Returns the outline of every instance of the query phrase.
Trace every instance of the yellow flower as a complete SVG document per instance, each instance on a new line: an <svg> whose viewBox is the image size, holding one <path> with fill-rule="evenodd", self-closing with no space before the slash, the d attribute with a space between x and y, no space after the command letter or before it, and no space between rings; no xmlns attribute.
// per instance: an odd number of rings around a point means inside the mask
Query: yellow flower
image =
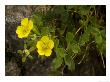
<svg viewBox="0 0 110 82"><path fill-rule="evenodd" d="M28 18L24 18L21 22L21 26L18 26L16 32L19 38L24 38L28 37L28 36L30 32L33 27L33 23L30 19L29 21Z"/></svg>
<svg viewBox="0 0 110 82"><path fill-rule="evenodd" d="M37 50L39 54L40 55L50 56L52 52L52 50L54 46L54 42L51 40L50 40L48 36L44 36L41 38L42 39L38 41L36 47L39 49Z"/></svg>

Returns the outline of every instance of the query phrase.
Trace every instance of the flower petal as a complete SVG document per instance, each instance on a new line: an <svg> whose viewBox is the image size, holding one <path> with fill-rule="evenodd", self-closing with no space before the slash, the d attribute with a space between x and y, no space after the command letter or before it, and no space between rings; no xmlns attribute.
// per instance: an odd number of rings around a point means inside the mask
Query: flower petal
<svg viewBox="0 0 110 82"><path fill-rule="evenodd" d="M18 26L16 30L16 33L19 34L21 33L22 27L23 26Z"/></svg>
<svg viewBox="0 0 110 82"><path fill-rule="evenodd" d="M48 46L51 50L54 46L54 42L51 40L49 40Z"/></svg>
<svg viewBox="0 0 110 82"><path fill-rule="evenodd" d="M45 50L45 54L44 52L45 56L50 56L52 52L52 50L50 49Z"/></svg>
<svg viewBox="0 0 110 82"><path fill-rule="evenodd" d="M28 25L28 18L24 18L21 22L21 25L24 26Z"/></svg>
<svg viewBox="0 0 110 82"><path fill-rule="evenodd" d="M36 47L41 50L42 48L43 42L42 41L38 41Z"/></svg>
<svg viewBox="0 0 110 82"><path fill-rule="evenodd" d="M23 34L22 36L22 26L18 26L16 32L19 38L22 38Z"/></svg>
<svg viewBox="0 0 110 82"><path fill-rule="evenodd" d="M44 36L40 39L45 43L48 43L49 39L49 37L48 36Z"/></svg>
<svg viewBox="0 0 110 82"><path fill-rule="evenodd" d="M23 38L22 34L19 34L18 36L19 38Z"/></svg>
<svg viewBox="0 0 110 82"><path fill-rule="evenodd" d="M44 55L44 51L42 50L38 50L39 55Z"/></svg>

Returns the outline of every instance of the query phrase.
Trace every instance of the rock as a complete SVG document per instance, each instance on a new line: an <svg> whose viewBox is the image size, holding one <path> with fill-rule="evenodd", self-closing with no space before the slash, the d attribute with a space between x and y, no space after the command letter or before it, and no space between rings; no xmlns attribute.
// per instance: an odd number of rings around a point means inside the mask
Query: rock
<svg viewBox="0 0 110 82"><path fill-rule="evenodd" d="M5 75L8 76L15 76L20 75L21 70L18 66L14 59L11 59L11 61L7 63L6 62L5 71Z"/></svg>

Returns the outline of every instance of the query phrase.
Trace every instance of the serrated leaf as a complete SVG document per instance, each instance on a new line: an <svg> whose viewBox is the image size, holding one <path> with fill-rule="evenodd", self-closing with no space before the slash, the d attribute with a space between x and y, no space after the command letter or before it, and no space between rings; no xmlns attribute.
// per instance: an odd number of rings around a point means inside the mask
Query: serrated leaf
<svg viewBox="0 0 110 82"><path fill-rule="evenodd" d="M73 44L68 44L68 51L73 51L71 52L77 53L81 51L80 48L80 46L76 43L71 43Z"/></svg>
<svg viewBox="0 0 110 82"><path fill-rule="evenodd" d="M67 43L71 43L72 42L74 37L72 33L71 32L67 32L66 37L66 39Z"/></svg>
<svg viewBox="0 0 110 82"><path fill-rule="evenodd" d="M92 27L92 34L93 32L96 36L96 34L100 34L100 30L99 29L94 27L93 29Z"/></svg>
<svg viewBox="0 0 110 82"><path fill-rule="evenodd" d="M72 62L71 60L70 65L68 65L68 69L72 71L75 70L75 64L73 60Z"/></svg>
<svg viewBox="0 0 110 82"><path fill-rule="evenodd" d="M95 39L96 43L100 45L102 42L102 36L100 34L96 34L98 35L95 35Z"/></svg>
<svg viewBox="0 0 110 82"><path fill-rule="evenodd" d="M49 27L42 27L41 32L42 35L46 35L50 34L49 29Z"/></svg>
<svg viewBox="0 0 110 82"><path fill-rule="evenodd" d="M36 35L40 35L40 33L37 27L34 25L34 28L32 30Z"/></svg>
<svg viewBox="0 0 110 82"><path fill-rule="evenodd" d="M60 57L56 57L53 61L52 66L53 66L53 70L54 68L55 70L59 68L61 65L63 61L64 60Z"/></svg>
<svg viewBox="0 0 110 82"><path fill-rule="evenodd" d="M80 36L79 43L82 47L86 42L90 41L89 40L89 37L91 32L90 29L91 28L87 28L84 33Z"/></svg>
<svg viewBox="0 0 110 82"><path fill-rule="evenodd" d="M65 55L65 50L62 48L57 48L56 51L57 56L60 57L64 57Z"/></svg>
<svg viewBox="0 0 110 82"><path fill-rule="evenodd" d="M72 50L75 54L76 53L80 52L80 46L77 44L72 44Z"/></svg>
<svg viewBox="0 0 110 82"><path fill-rule="evenodd" d="M54 47L56 50L59 44L59 39L55 39L54 43Z"/></svg>
<svg viewBox="0 0 110 82"><path fill-rule="evenodd" d="M69 54L65 56L64 59L65 63L68 67L68 69L72 71L75 70L75 65L74 61L71 56L70 54Z"/></svg>

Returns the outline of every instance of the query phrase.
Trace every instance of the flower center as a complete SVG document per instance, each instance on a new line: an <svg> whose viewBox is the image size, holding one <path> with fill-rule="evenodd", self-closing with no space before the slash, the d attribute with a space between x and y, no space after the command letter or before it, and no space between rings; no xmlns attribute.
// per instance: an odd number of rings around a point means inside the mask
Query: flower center
<svg viewBox="0 0 110 82"><path fill-rule="evenodd" d="M28 32L28 28L24 27L22 31L23 34L26 34Z"/></svg>
<svg viewBox="0 0 110 82"><path fill-rule="evenodd" d="M45 50L48 49L48 43L43 43L42 47L44 51Z"/></svg>

